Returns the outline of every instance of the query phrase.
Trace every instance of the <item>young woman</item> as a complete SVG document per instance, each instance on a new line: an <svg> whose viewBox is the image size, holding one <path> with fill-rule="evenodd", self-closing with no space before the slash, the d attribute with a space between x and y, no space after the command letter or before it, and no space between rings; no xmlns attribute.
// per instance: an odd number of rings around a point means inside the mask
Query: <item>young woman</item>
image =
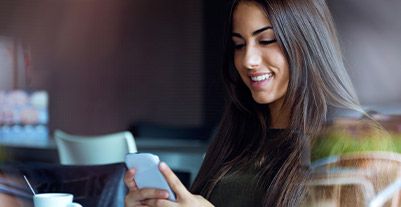
<svg viewBox="0 0 401 207"><path fill-rule="evenodd" d="M311 142L321 131L327 119L328 107L343 108L361 111L351 83L344 67L331 15L324 0L233 0L231 4L227 23L226 53L223 71L223 77L228 93L226 108L217 133L210 145L199 173L189 192L165 164L160 164L160 169L177 195L177 202L168 202L166 192L153 189L137 189L133 178L136 170L132 169L127 172L125 181L130 190L126 198L126 206L287 206L298 206L302 200L306 191L304 183L308 179L309 147Z"/></svg>

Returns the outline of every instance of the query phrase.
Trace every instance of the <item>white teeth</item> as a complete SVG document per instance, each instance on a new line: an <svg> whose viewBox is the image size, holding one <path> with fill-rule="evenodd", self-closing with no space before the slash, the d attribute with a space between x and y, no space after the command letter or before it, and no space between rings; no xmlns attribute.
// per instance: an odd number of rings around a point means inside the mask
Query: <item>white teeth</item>
<svg viewBox="0 0 401 207"><path fill-rule="evenodd" d="M266 74L258 76L251 77L251 80L254 81L262 81L272 77L274 75L271 73L267 74Z"/></svg>

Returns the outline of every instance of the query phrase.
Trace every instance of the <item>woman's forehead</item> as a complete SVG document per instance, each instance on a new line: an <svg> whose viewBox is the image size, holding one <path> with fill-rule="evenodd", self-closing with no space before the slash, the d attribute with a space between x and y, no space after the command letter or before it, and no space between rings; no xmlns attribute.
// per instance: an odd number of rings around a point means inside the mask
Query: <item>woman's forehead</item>
<svg viewBox="0 0 401 207"><path fill-rule="evenodd" d="M233 12L233 19L232 24L233 32L241 32L238 30L242 30L244 32L254 31L263 27L271 24L262 6L257 3L253 1L241 1L236 7Z"/></svg>

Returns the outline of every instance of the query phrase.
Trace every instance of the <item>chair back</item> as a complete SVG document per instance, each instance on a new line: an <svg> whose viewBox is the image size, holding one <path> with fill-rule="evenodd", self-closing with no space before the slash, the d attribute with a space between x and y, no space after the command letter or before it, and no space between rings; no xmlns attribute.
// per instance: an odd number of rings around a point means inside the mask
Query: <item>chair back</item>
<svg viewBox="0 0 401 207"><path fill-rule="evenodd" d="M338 156L334 156L315 161L312 166L316 170L325 168L326 169L342 167L345 168L356 168L365 170L370 173L366 177L372 182L377 192L383 189L391 183L395 181L399 175L401 171L401 154L392 152L386 152L382 151L374 152L362 152L346 154Z"/></svg>
<svg viewBox="0 0 401 207"><path fill-rule="evenodd" d="M383 197L378 195L390 195L390 193L384 193L399 179L401 174L401 154L392 152L382 152L376 151L374 152L362 152L346 154L324 158L316 161L312 165L312 170L316 172L333 169L341 169L345 177L344 170L349 169L354 169L360 172L358 176L354 176L355 179L366 179L373 185L375 193L375 197L371 197L370 200L374 199L377 200L376 196ZM385 197L386 202L381 205L372 205L375 206L400 206L400 195L396 192L399 188L391 192L392 199L389 197Z"/></svg>
<svg viewBox="0 0 401 207"><path fill-rule="evenodd" d="M372 183L364 176L365 172L357 169L333 168L333 169L317 171L313 172L308 183L308 193L306 201L302 206L315 207L366 207L370 201L375 195L375 191Z"/></svg>
<svg viewBox="0 0 401 207"><path fill-rule="evenodd" d="M133 135L128 131L96 136L85 136L69 134L57 129L54 134L58 150L61 165L94 165L124 162L125 156L128 153L135 153L137 150Z"/></svg>

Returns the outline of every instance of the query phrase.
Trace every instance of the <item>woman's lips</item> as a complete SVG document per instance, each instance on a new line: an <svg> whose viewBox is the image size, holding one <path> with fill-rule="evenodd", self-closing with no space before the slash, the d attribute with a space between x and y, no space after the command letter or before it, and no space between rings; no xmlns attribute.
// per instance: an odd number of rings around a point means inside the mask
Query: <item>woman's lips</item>
<svg viewBox="0 0 401 207"><path fill-rule="evenodd" d="M266 73L262 74L256 74L250 75L251 80L256 82L258 81L262 81L270 78L274 75L271 73Z"/></svg>
<svg viewBox="0 0 401 207"><path fill-rule="evenodd" d="M251 74L249 75L250 79L251 87L255 90L259 90L263 89L263 87L271 81L273 77L273 73L271 72L267 73L257 73Z"/></svg>

